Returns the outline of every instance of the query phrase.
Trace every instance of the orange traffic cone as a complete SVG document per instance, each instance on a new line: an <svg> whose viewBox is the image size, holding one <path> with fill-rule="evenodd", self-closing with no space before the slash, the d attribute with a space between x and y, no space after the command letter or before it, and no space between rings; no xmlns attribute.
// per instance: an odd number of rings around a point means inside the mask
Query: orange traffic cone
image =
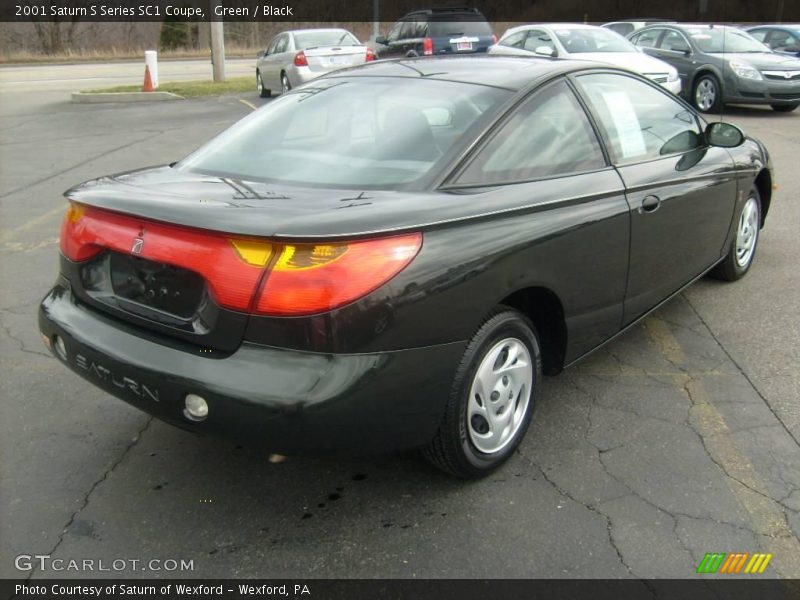
<svg viewBox="0 0 800 600"><path fill-rule="evenodd" d="M145 70L143 88L143 92L153 92L155 88L154 88L151 75L148 67L146 64Z"/></svg>

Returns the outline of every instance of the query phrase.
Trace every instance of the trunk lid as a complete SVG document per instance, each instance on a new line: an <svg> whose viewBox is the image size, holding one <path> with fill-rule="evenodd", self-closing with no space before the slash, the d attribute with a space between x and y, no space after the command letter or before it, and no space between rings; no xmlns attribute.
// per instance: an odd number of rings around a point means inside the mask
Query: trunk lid
<svg viewBox="0 0 800 600"><path fill-rule="evenodd" d="M313 71L328 71L340 68L366 63L367 47L363 46L330 46L314 47L303 50L307 60L309 69Z"/></svg>

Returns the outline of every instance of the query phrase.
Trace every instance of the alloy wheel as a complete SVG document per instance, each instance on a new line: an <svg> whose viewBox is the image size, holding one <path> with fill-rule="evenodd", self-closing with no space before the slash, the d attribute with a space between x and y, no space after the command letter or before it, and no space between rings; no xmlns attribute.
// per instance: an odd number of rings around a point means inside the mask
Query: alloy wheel
<svg viewBox="0 0 800 600"><path fill-rule="evenodd" d="M467 427L470 439L475 448L485 454L492 454L500 451L512 440L522 424L531 397L533 374L531 355L527 347L521 340L514 338L506 338L496 343L485 355L475 372L467 405Z"/></svg>
<svg viewBox="0 0 800 600"><path fill-rule="evenodd" d="M699 82L695 91L695 102L697 107L702 111L708 111L715 105L717 93L716 86L713 80L706 78Z"/></svg>

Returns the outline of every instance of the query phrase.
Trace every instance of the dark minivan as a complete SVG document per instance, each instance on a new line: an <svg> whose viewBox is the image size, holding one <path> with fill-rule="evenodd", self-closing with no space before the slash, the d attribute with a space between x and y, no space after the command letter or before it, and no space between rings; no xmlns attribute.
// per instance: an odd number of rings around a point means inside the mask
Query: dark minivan
<svg viewBox="0 0 800 600"><path fill-rule="evenodd" d="M377 36L374 50L379 58L392 58L442 54L462 54L488 52L488 47L498 41L489 24L481 12L473 8L456 7L452 8L437 8L412 11L395 23L386 36Z"/></svg>

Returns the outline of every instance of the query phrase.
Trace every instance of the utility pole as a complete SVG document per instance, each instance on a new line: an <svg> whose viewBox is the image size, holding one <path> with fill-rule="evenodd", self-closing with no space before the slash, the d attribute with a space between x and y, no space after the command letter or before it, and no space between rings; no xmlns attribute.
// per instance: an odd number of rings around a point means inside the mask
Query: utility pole
<svg viewBox="0 0 800 600"><path fill-rule="evenodd" d="M224 35L223 21L220 19L215 19L210 22L210 31L212 56L213 78L213 82L222 82L226 81L225 64ZM212 9L211 14L212 20L214 17L213 6L220 4L220 0L211 0Z"/></svg>
<svg viewBox="0 0 800 600"><path fill-rule="evenodd" d="M380 35L379 8L379 4L380 0L373 0L373 33L372 37L373 41Z"/></svg>

